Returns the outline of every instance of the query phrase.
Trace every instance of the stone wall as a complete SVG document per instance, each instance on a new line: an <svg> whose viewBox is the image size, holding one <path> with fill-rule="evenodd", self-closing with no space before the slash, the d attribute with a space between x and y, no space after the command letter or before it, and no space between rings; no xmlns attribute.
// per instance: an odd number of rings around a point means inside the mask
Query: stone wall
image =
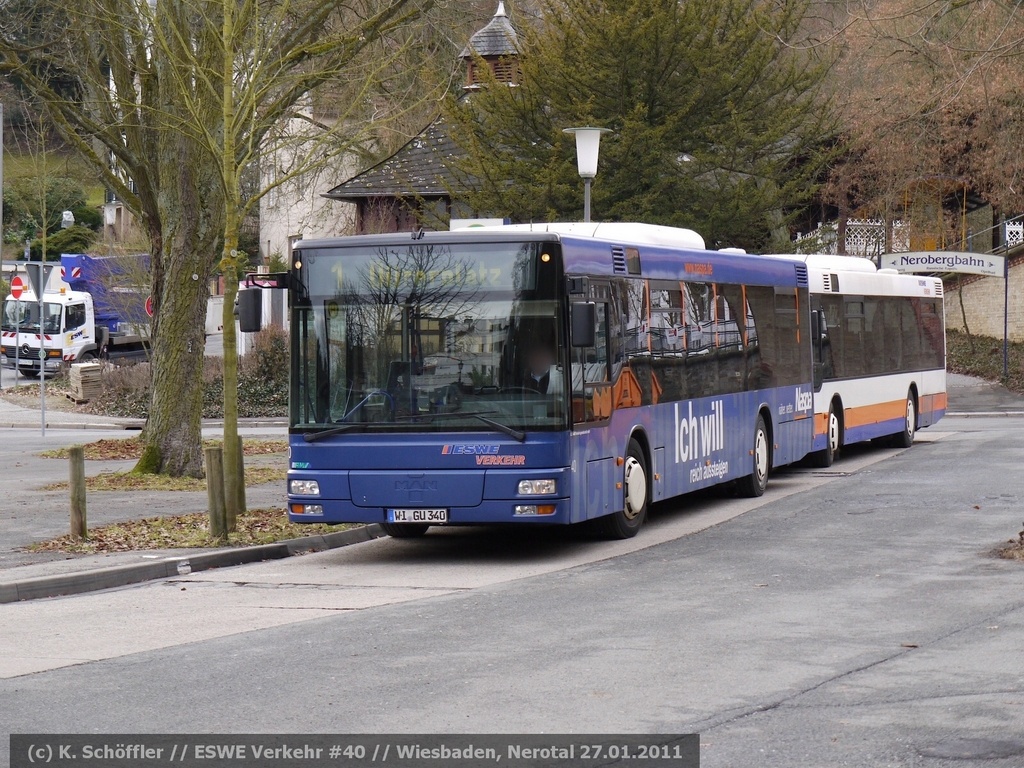
<svg viewBox="0 0 1024 768"><path fill-rule="evenodd" d="M964 330L964 313L971 333L999 338L1003 338L1004 326L1004 279L964 274L945 279L945 316L947 329ZM1009 276L1008 335L1011 340L1024 342L1024 255L1011 256ZM964 310L961 310L961 290Z"/></svg>

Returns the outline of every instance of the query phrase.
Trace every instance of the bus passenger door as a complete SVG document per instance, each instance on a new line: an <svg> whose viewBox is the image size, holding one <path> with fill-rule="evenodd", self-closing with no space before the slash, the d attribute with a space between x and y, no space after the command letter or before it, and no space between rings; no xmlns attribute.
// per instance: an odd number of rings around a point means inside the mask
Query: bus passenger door
<svg viewBox="0 0 1024 768"><path fill-rule="evenodd" d="M835 374L832 362L831 340L825 311L819 307L811 312L813 349L813 383L815 391L820 391L824 379L833 378Z"/></svg>
<svg viewBox="0 0 1024 768"><path fill-rule="evenodd" d="M614 441L606 428L612 412L612 385L610 379L609 338L609 305L604 302L580 302L571 305L570 391L575 449L574 455L584 458L583 493L575 497L586 499L584 518L591 518L614 512L618 494L614 493L616 474Z"/></svg>

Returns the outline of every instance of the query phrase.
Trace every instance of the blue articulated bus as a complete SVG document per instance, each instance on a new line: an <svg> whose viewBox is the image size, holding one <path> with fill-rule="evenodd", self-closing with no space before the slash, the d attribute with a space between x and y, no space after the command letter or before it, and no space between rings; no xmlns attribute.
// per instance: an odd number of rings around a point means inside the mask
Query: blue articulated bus
<svg viewBox="0 0 1024 768"><path fill-rule="evenodd" d="M607 538L630 538L644 522L649 504L719 483L733 482L744 495L763 494L771 468L798 461L810 451L813 439L812 350L806 264L798 261L707 250L696 232L636 224L563 224L342 237L298 242L290 274L291 356L289 515L293 522L380 523L392 537L420 536L434 525L589 523Z"/></svg>

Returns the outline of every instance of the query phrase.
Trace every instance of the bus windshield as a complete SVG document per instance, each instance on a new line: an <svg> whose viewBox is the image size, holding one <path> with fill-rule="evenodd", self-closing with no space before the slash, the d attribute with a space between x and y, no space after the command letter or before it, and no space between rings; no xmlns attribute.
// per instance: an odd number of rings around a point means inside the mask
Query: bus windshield
<svg viewBox="0 0 1024 768"><path fill-rule="evenodd" d="M24 332L40 332L39 321L40 307L38 302L16 300L12 298L7 298L4 303L2 326L3 331L13 332L19 329ZM43 306L43 333L59 333L61 329L61 317L62 305L58 303L46 302Z"/></svg>
<svg viewBox="0 0 1024 768"><path fill-rule="evenodd" d="M350 431L397 432L498 431L521 438L527 430L552 430L568 427L567 395L560 374L565 369L564 302L558 299L563 280L555 243L423 244L412 242L299 251L292 330L293 375L289 424L312 438Z"/></svg>

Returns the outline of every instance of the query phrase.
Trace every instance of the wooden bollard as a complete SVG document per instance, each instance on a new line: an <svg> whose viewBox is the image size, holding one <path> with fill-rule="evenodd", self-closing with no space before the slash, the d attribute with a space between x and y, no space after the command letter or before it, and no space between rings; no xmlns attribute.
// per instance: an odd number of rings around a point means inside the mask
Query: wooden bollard
<svg viewBox="0 0 1024 768"><path fill-rule="evenodd" d="M209 447L204 450L206 466L210 529L210 534L212 538L221 543L227 543L227 529L223 467L223 447Z"/></svg>
<svg viewBox="0 0 1024 768"><path fill-rule="evenodd" d="M84 446L71 446L69 450L70 478L70 532L72 536L81 539L87 538L86 485L84 463Z"/></svg>

